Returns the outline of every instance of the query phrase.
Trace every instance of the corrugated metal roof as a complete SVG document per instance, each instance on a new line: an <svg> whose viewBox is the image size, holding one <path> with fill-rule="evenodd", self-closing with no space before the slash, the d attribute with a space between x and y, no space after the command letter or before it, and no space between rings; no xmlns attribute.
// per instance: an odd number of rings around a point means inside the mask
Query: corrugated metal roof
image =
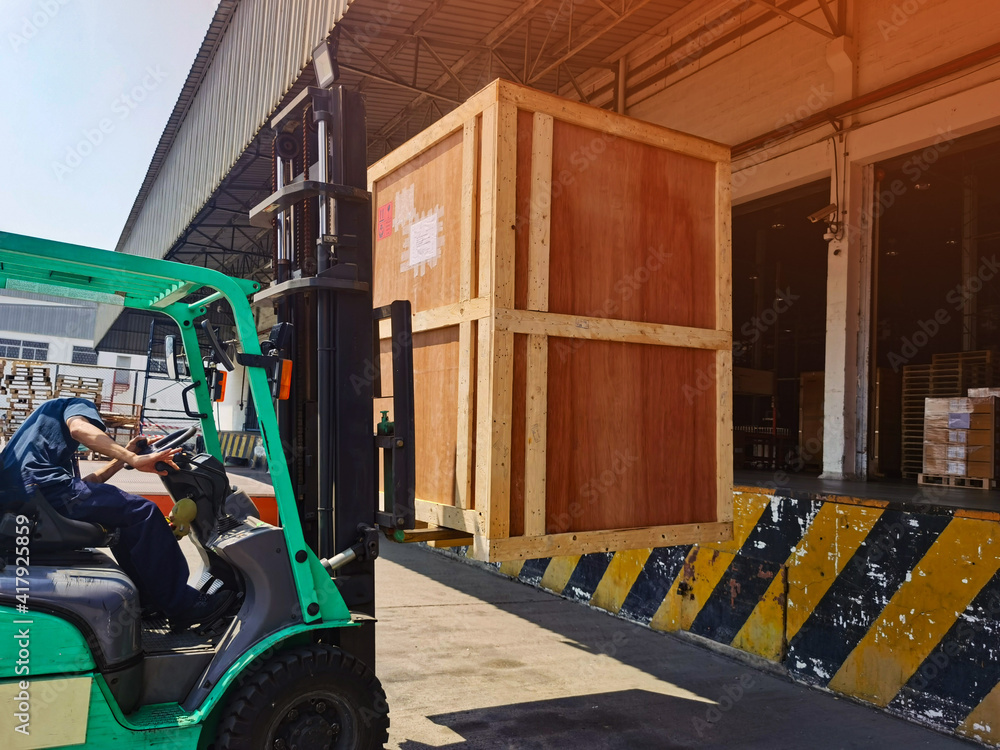
<svg viewBox="0 0 1000 750"><path fill-rule="evenodd" d="M312 48L325 38L347 8L349 0L222 0L163 136L116 249L123 252L162 258L216 189L311 58Z"/></svg>
<svg viewBox="0 0 1000 750"><path fill-rule="evenodd" d="M210 209L230 219L248 214L243 199L257 198L257 189L245 190L244 183L257 181L253 170L245 175L246 181L221 192L220 186L225 177L255 169L269 182L270 164L263 158L263 167L254 160L251 145L264 123L297 81L314 48L341 19L351 0L221 0L156 150L115 250L150 257L172 256L185 261L183 246L226 249L221 242L200 235L188 242L184 232ZM107 336L122 312L102 305L95 328L95 339L113 350L134 351L136 342L122 327L120 340ZM252 241L241 235L238 241L242 253ZM237 240L233 228L228 239L231 247ZM270 135L265 133L267 153L270 149ZM227 261L212 263L223 268Z"/></svg>
<svg viewBox="0 0 1000 750"><path fill-rule="evenodd" d="M179 130L202 83L239 1L240 0L221 0L190 70L174 108L165 126L155 150L145 177L131 209L116 247L119 252L129 238L136 220L144 206L150 190L155 182L175 140Z"/></svg>

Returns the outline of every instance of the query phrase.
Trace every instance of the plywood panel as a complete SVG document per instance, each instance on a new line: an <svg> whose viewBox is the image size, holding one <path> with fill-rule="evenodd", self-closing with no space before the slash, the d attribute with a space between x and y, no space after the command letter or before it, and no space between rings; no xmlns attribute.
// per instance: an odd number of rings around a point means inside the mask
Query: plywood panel
<svg viewBox="0 0 1000 750"><path fill-rule="evenodd" d="M414 334L414 384L416 460L416 498L448 505L455 504L458 375L459 359L459 325L442 329ZM382 340L383 383L392 380L389 362L390 340ZM380 417L378 410L392 408L383 402L376 401L376 423ZM390 395L392 389L387 386L385 392Z"/></svg>
<svg viewBox="0 0 1000 750"><path fill-rule="evenodd" d="M547 534L715 521L716 509L716 397L709 389L690 400L682 386L698 382L700 372L712 372L715 352L613 342L550 338L547 451Z"/></svg>
<svg viewBox="0 0 1000 750"><path fill-rule="evenodd" d="M463 131L460 130L425 152L415 160L375 183L374 210L376 217L373 302L376 307L387 304L396 299L410 299L415 313L460 301L462 228L461 209L463 202ZM438 212L440 222L435 259L410 268L409 231L413 221L425 220L434 212ZM391 204L393 215L392 233L379 239L378 212Z"/></svg>
<svg viewBox="0 0 1000 750"><path fill-rule="evenodd" d="M713 163L605 134L556 120L554 127L550 265L550 278L549 308L550 312L708 328L716 328L716 169Z"/></svg>

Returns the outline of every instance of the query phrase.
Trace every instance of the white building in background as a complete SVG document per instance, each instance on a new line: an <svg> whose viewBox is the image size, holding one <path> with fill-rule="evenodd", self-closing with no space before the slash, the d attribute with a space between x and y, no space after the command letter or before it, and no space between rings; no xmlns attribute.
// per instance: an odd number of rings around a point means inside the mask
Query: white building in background
<svg viewBox="0 0 1000 750"><path fill-rule="evenodd" d="M145 369L145 358L106 352L98 354L93 347L93 333L95 318L94 306L84 303L61 303L54 301L0 296L0 358L34 360L129 369Z"/></svg>
<svg viewBox="0 0 1000 750"><path fill-rule="evenodd" d="M0 362L4 363L3 376L10 375L12 361L32 361L48 363L52 368L53 383L59 375L84 378L99 378L103 383L102 403L106 408L113 404L136 404L140 399L147 357L94 351L93 336L97 306L86 302L66 303L39 295L12 295L6 292L0 299ZM0 406L7 407L7 393L0 393Z"/></svg>
<svg viewBox="0 0 1000 750"><path fill-rule="evenodd" d="M5 377L11 374L11 361L34 361L51 365L53 385L59 376L99 378L103 381L102 411L127 411L130 405L141 404L145 395L149 427L176 428L191 421L180 412L182 405L180 392L184 385L153 378L146 382L147 356L105 351L99 352L94 349L94 331L98 313L96 304L85 302L67 302L41 295L0 292L0 416L6 412L9 405ZM243 430L246 407L242 394L245 377L242 366L237 365L237 370L229 374L226 398L215 406L216 422L220 430ZM154 373L163 373L162 363L154 360Z"/></svg>

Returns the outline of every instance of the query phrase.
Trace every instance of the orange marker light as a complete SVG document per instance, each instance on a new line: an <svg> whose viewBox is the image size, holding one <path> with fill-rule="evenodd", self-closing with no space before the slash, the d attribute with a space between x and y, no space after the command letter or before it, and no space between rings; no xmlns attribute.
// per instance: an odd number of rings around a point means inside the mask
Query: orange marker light
<svg viewBox="0 0 1000 750"><path fill-rule="evenodd" d="M224 400L225 396L228 373L224 370L216 372L213 397L213 402L221 402Z"/></svg>
<svg viewBox="0 0 1000 750"><path fill-rule="evenodd" d="M278 400L285 400L289 399L292 380L292 360L287 359L283 359L282 362L280 380L280 387L278 395Z"/></svg>

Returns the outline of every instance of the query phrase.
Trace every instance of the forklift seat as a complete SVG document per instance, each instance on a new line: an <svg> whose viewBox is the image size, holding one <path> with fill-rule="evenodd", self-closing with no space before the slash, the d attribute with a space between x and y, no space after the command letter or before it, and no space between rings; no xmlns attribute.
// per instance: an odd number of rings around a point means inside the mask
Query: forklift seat
<svg viewBox="0 0 1000 750"><path fill-rule="evenodd" d="M142 669L141 614L139 597L134 584L111 557L102 551L90 550L88 554L81 554L61 560L51 555L37 562L33 554L27 575L27 586L30 591L30 610L54 615L70 622L81 632L88 644L95 663L122 709L127 713L135 707L141 688ZM18 592L24 590L25 578L18 575L18 569L9 558L5 566L0 559L0 605L16 607L19 601Z"/></svg>
<svg viewBox="0 0 1000 750"><path fill-rule="evenodd" d="M28 500L0 502L0 552L14 550L19 525L16 518L23 515L31 519L32 529L30 546L32 553L66 552L89 547L105 547L110 545L117 535L117 531L110 531L98 524L71 519L58 513L39 492L35 492Z"/></svg>

